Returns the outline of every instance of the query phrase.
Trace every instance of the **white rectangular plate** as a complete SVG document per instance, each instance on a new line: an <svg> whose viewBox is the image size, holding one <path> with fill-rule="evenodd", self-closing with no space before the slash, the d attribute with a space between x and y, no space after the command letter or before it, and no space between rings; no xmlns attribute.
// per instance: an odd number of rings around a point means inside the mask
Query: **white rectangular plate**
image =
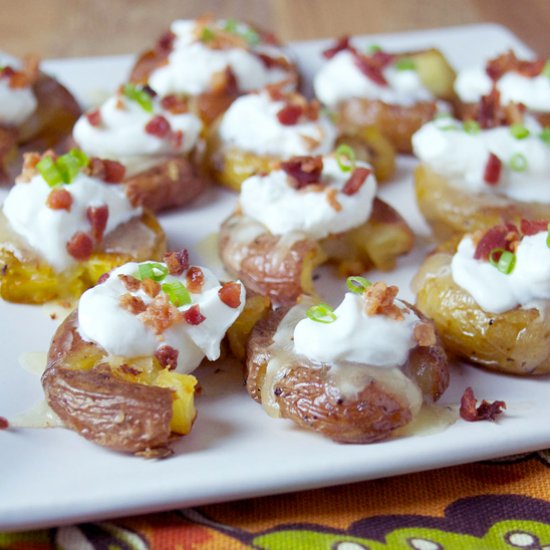
<svg viewBox="0 0 550 550"><path fill-rule="evenodd" d="M455 406L468 384L483 398L505 400L509 408L498 422L469 423L459 420L445 430L431 435L405 437L371 445L341 445L294 427L290 421L270 419L246 394L239 366L226 364L200 368L197 374L205 391L197 399L199 414L192 433L175 444L175 456L166 460L150 461L107 451L64 429L31 429L0 432L0 529L27 529L167 509L312 488L425 470L543 448L550 445L549 376L533 380L497 375L469 367L453 368L452 383L442 402ZM43 308L0 303L0 415L11 417L29 408L43 397L38 377L20 368L18 358L25 351L46 351L56 325ZM458 69L511 47L526 56L530 51L504 28L492 25L475 26L389 35L364 37L363 44L376 43L395 51L434 46L440 47ZM200 245L206 236L216 232L221 220L232 210L236 196L216 188L188 208L161 216L172 249L189 247L192 260L198 263L211 260ZM43 66L70 87L84 103L95 102L103 92L114 89L125 77L133 59L126 57L49 61ZM381 195L405 215L420 236L427 233L416 209L412 189L413 159L400 159L397 177L381 190ZM308 82L322 60L319 53L326 42L293 43L292 48ZM411 297L409 282L426 249L421 247L399 264L399 269L385 278L400 285L405 296ZM318 285L333 301L343 294L344 284L325 269Z"/></svg>

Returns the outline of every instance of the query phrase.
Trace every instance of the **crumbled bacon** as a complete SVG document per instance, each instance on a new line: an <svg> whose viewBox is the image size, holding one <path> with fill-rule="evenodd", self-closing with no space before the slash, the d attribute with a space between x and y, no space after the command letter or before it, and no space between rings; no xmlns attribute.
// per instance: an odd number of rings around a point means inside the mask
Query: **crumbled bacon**
<svg viewBox="0 0 550 550"><path fill-rule="evenodd" d="M394 56L390 54L380 51L378 51L369 56L355 53L355 64L364 75L374 82L382 86L386 86L388 84L383 74L383 69L393 61Z"/></svg>
<svg viewBox="0 0 550 550"><path fill-rule="evenodd" d="M156 47L158 51L165 52L170 52L173 48L174 42L177 36L169 30L162 35L157 42Z"/></svg>
<svg viewBox="0 0 550 550"><path fill-rule="evenodd" d="M363 294L363 298L365 303L364 309L366 314L370 316L379 315L385 315L396 320L402 320L404 317L401 309L394 302L398 292L398 286L389 286L382 282L376 282L368 287Z"/></svg>
<svg viewBox="0 0 550 550"><path fill-rule="evenodd" d="M488 129L507 124L507 113L502 107L500 101L500 92L494 87L489 94L482 96L478 104L474 115L475 119L479 124L482 129Z"/></svg>
<svg viewBox="0 0 550 550"><path fill-rule="evenodd" d="M46 204L50 208L54 210L63 210L70 211L73 202L73 198L70 192L64 188L60 187L61 188L55 188L49 193Z"/></svg>
<svg viewBox="0 0 550 550"><path fill-rule="evenodd" d="M164 116L160 115L154 115L148 122L145 126L145 132L161 139L165 137L170 133L171 129L170 123Z"/></svg>
<svg viewBox="0 0 550 550"><path fill-rule="evenodd" d="M484 176L483 176L485 183L492 186L498 184L500 179L502 164L501 160L493 153L490 153L484 170Z"/></svg>
<svg viewBox="0 0 550 550"><path fill-rule="evenodd" d="M221 301L227 306L232 308L236 308L240 306L241 302L241 285L236 282L227 282L222 285L218 292Z"/></svg>
<svg viewBox="0 0 550 550"><path fill-rule="evenodd" d="M127 364L128 363L122 363L118 368L121 372L128 375L135 376L140 375L141 371Z"/></svg>
<svg viewBox="0 0 550 550"><path fill-rule="evenodd" d="M182 249L179 251L169 252L165 254L163 259L167 266L169 274L174 275L180 275L189 268L189 257L187 249Z"/></svg>
<svg viewBox="0 0 550 550"><path fill-rule="evenodd" d="M159 293L147 307L145 311L141 313L140 318L145 325L150 326L157 335L159 335L171 326L181 321L181 313L170 301L165 293Z"/></svg>
<svg viewBox="0 0 550 550"><path fill-rule="evenodd" d="M125 293L120 298L120 306L134 315L137 315L146 311L147 306L142 299L129 293Z"/></svg>
<svg viewBox="0 0 550 550"><path fill-rule="evenodd" d="M307 150L309 151L313 151L318 148L321 142L320 140L304 134L301 134L300 136L304 143Z"/></svg>
<svg viewBox="0 0 550 550"><path fill-rule="evenodd" d="M311 121L315 121L319 119L319 115L321 107L320 101L314 99L314 100L307 102L304 107L303 111L306 118Z"/></svg>
<svg viewBox="0 0 550 550"><path fill-rule="evenodd" d="M340 52L346 50L356 51L351 45L349 36L342 36L330 47L322 52L323 56L327 59L330 59Z"/></svg>
<svg viewBox="0 0 550 550"><path fill-rule="evenodd" d="M489 420L494 421L499 414L501 414L506 407L506 403L503 401L499 401L489 402L483 399L479 406L477 406L477 402L472 387L467 387L461 399L460 408L460 417L469 422L484 420Z"/></svg>
<svg viewBox="0 0 550 550"><path fill-rule="evenodd" d="M278 120L282 125L291 126L297 124L298 121L303 113L303 109L302 106L289 103L287 103L283 108L278 111L276 115Z"/></svg>
<svg viewBox="0 0 550 550"><path fill-rule="evenodd" d="M428 322L421 322L416 324L414 328L414 337L420 347L430 347L435 345L437 340L435 331L433 323Z"/></svg>
<svg viewBox="0 0 550 550"><path fill-rule="evenodd" d="M544 59L540 59L533 61L526 61L518 59L513 51L510 50L489 61L486 66L486 74L494 81L498 81L506 72L516 72L526 77L537 77L542 71L546 62Z"/></svg>
<svg viewBox="0 0 550 550"><path fill-rule="evenodd" d="M520 230L522 235L527 236L531 236L536 234L540 232L547 232L548 230L549 222L546 220L530 220L522 219L520 222Z"/></svg>
<svg viewBox="0 0 550 550"><path fill-rule="evenodd" d="M142 282L137 278L130 275L123 274L119 274L118 277L121 281L126 289L130 292L137 292L141 288Z"/></svg>
<svg viewBox="0 0 550 550"><path fill-rule="evenodd" d="M157 282L149 278L145 278L142 282L142 286L144 291L149 297L154 298L158 295L161 290L161 285Z"/></svg>
<svg viewBox="0 0 550 550"><path fill-rule="evenodd" d="M9 421L4 417L0 416L0 430L5 430L9 428Z"/></svg>
<svg viewBox="0 0 550 550"><path fill-rule="evenodd" d="M495 226L486 231L477 244L476 249L473 257L478 260L488 260L490 253L496 248L500 248L505 250L512 251L520 236L517 228L514 224L508 223Z"/></svg>
<svg viewBox="0 0 550 550"><path fill-rule="evenodd" d="M36 166L41 159L41 155L38 153L33 152L29 153L23 153L23 165L21 173L17 178L17 182L27 183L30 182L36 173Z"/></svg>
<svg viewBox="0 0 550 550"><path fill-rule="evenodd" d="M183 313L183 317L186 323L192 325L198 325L207 319L200 311L199 305L195 304L188 309Z"/></svg>
<svg viewBox="0 0 550 550"><path fill-rule="evenodd" d="M175 370L177 366L177 362L179 354L179 351L172 347L167 345L164 345L155 351L154 356L159 362L163 368L168 368L168 370Z"/></svg>
<svg viewBox="0 0 550 550"><path fill-rule="evenodd" d="M322 170L323 170L323 161L321 156L317 156L313 157L309 156L297 156L281 163L281 168L286 174L292 178L295 188L300 189L310 184L320 182Z"/></svg>
<svg viewBox="0 0 550 550"><path fill-rule="evenodd" d="M10 78L14 75L16 71L10 66L6 66L1 69L0 70L0 78Z"/></svg>
<svg viewBox="0 0 550 550"><path fill-rule="evenodd" d="M89 161L88 165L84 170L89 176L94 177L100 179L104 179L105 175L105 169L104 162L100 159L96 157L92 157Z"/></svg>
<svg viewBox="0 0 550 550"><path fill-rule="evenodd" d="M178 130L176 131L171 133L170 135L170 139L171 145L174 150L178 150L182 147L184 135L182 130Z"/></svg>
<svg viewBox="0 0 550 550"><path fill-rule="evenodd" d="M104 173L104 181L108 183L119 183L123 180L125 175L126 169L123 164L113 160L103 159Z"/></svg>
<svg viewBox="0 0 550 550"><path fill-rule="evenodd" d="M353 172L346 182L343 187L342 192L347 195L352 195L356 193L360 189L371 173L370 169L363 167L357 167Z"/></svg>
<svg viewBox="0 0 550 550"><path fill-rule="evenodd" d="M88 259L91 255L93 251L93 240L88 234L81 232L76 232L69 240L66 245L66 249L71 256L77 260L82 261Z"/></svg>
<svg viewBox="0 0 550 550"><path fill-rule="evenodd" d="M86 117L91 126L96 127L100 127L102 122L101 113L99 109L95 109L86 113Z"/></svg>
<svg viewBox="0 0 550 550"><path fill-rule="evenodd" d="M186 98L182 96L179 96L174 94L170 94L162 98L160 102L163 109L168 111L173 114L182 114L188 112L188 102Z"/></svg>
<svg viewBox="0 0 550 550"><path fill-rule="evenodd" d="M110 273L108 272L104 272L99 278L97 282L97 284L101 284L108 280L110 276Z"/></svg>
<svg viewBox="0 0 550 550"><path fill-rule="evenodd" d="M327 188L325 192L326 194L327 201L331 207L332 208L337 212L343 211L342 210L342 206L338 200L337 199L337 189L330 187L332 188Z"/></svg>
<svg viewBox="0 0 550 550"><path fill-rule="evenodd" d="M204 273L199 267L193 266L188 269L186 276L186 281L188 290L192 293L201 293L204 283Z"/></svg>
<svg viewBox="0 0 550 550"><path fill-rule="evenodd" d="M86 216L91 226L92 235L96 242L100 242L103 240L104 232L106 228L109 215L109 210L107 205L103 205L99 206L91 206L86 209Z"/></svg>

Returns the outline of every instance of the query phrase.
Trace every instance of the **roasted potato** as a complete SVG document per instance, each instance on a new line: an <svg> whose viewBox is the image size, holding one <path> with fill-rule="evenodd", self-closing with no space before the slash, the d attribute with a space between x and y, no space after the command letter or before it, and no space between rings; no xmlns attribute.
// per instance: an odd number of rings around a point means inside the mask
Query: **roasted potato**
<svg viewBox="0 0 550 550"><path fill-rule="evenodd" d="M150 457L170 455L167 445L177 436L189 433L196 415L194 404L194 392L196 380L192 375L180 374L162 367L154 357L123 358L110 356L97 344L82 340L78 330L78 318L76 310L59 327L53 339L48 354L47 367L42 377L42 383L48 404L58 415L67 427L74 430L87 439L112 450L130 453L140 453Z"/></svg>
<svg viewBox="0 0 550 550"><path fill-rule="evenodd" d="M371 218L362 225L344 233L332 235L319 241L296 234L277 236L270 233L265 226L237 212L228 218L220 228L219 251L223 264L230 275L240 279L249 290L269 296L275 303L292 303L302 294L315 294L312 277L314 268L326 261L334 263L342 276L358 274L372 268L387 270L394 268L398 256L409 252L413 245L413 233L403 219L390 205L375 197Z"/></svg>
<svg viewBox="0 0 550 550"><path fill-rule="evenodd" d="M439 241L443 241L457 234L470 233L477 230L486 229L494 225L505 222L517 222L523 218L528 219L550 219L550 206L543 203L531 203L514 201L503 196L491 194L472 194L448 183L446 179L424 165L420 165L415 172L415 187L417 202L421 212L431 227L435 238Z"/></svg>
<svg viewBox="0 0 550 550"><path fill-rule="evenodd" d="M316 431L340 443L369 443L389 437L394 430L409 423L419 408L423 399L428 402L436 401L448 386L449 376L447 359L439 340L431 347L416 347L411 350L408 362L402 371L398 369L378 369L364 365L340 365L337 370L341 373L348 368L351 377L362 382L363 386L352 395L342 392L335 374L330 366L312 363L305 357L293 353L291 345L280 340L275 343L274 337L289 308L279 308L257 324L248 343L246 364L247 388L250 395L265 408L268 414L290 419L303 428ZM307 308L302 305L294 306L303 309L303 317Z"/></svg>

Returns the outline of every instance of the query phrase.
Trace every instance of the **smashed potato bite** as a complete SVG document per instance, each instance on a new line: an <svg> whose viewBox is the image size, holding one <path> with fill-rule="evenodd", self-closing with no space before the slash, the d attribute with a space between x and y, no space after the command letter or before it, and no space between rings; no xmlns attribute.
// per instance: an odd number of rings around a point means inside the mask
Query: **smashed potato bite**
<svg viewBox="0 0 550 550"><path fill-rule="evenodd" d="M369 284L361 296L349 292L340 306L335 311L325 304L317 304L305 298L291 308L279 308L257 324L248 343L247 358L247 389L252 398L261 404L270 416L290 419L302 428L312 430L341 443L369 443L388 438L395 429L411 423L424 403L431 403L440 397L448 385L449 375L446 357L432 323L407 304L392 301L398 289L379 283L371 284L362 280L361 284Z"/></svg>
<svg viewBox="0 0 550 550"><path fill-rule="evenodd" d="M76 150L59 158L50 152L42 156L35 154L28 156L22 176L10 192L0 212L0 295L7 301L39 304L55 299L76 299L87 288L94 285L104 273L130 260L140 261L149 258L161 258L166 249L166 240L164 232L153 215L140 207L133 207L120 183L125 170L117 163L87 158Z"/></svg>

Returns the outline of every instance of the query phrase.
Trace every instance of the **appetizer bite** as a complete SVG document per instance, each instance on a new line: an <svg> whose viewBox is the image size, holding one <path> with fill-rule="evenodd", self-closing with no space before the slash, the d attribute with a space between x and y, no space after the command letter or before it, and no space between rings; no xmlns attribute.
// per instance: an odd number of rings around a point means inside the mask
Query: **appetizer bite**
<svg viewBox="0 0 550 550"><path fill-rule="evenodd" d="M373 267L384 270L392 269L400 255L408 253L413 245L413 234L403 218L390 206L376 197L376 180L370 165L355 160L352 149L342 145L334 155L324 156L293 157L268 173L250 177L243 184L237 209L221 226L219 242L219 253L225 268L231 276L240 278L248 289L267 296L277 304L292 303L302 294L314 294L313 269L325 261L334 262L342 275L359 274Z"/></svg>
<svg viewBox="0 0 550 550"><path fill-rule="evenodd" d="M470 119L475 117L476 106L482 98L495 90L500 94L502 105L506 107L511 106L522 106L544 126L550 126L550 64L547 59L526 60L518 59L514 52L510 50L490 60L483 66L468 67L458 73L454 86L459 102L459 112L462 119Z"/></svg>
<svg viewBox="0 0 550 550"><path fill-rule="evenodd" d="M510 223L495 226L486 231L464 235L456 248L456 240L440 247L438 251L426 259L415 279L418 309L435 322L447 350L467 361L497 371L520 375L542 374L550 372L550 349L547 317L550 310L550 271L549 222L522 220L518 226Z"/></svg>
<svg viewBox="0 0 550 550"><path fill-rule="evenodd" d="M73 137L78 146L88 155L115 160L123 164L126 169L124 182L127 194L133 204L139 204L153 211L184 205L196 198L207 187L207 181L199 174L197 148L202 127L201 119L188 111L187 102L174 96L160 98L148 87L125 84L99 108L91 110L79 118L73 130Z"/></svg>
<svg viewBox="0 0 550 550"><path fill-rule="evenodd" d="M59 327L52 341L42 382L48 403L66 425L91 441L114 450L131 453L143 453L147 456L162 456L170 452L165 446L176 437L189 433L196 415L194 400L196 378L190 374L204 359L215 360L220 356L220 344L227 330L239 316L244 304L244 287L238 282L221 283L207 268L189 265L187 251L167 253L164 262L131 262L118 267L102 278L100 283L83 294L77 308Z"/></svg>
<svg viewBox="0 0 550 550"><path fill-rule="evenodd" d="M386 180L393 174L395 166L395 152L388 142L374 126L342 134L327 113L322 111L317 101L307 101L301 94L284 92L279 87L273 86L256 93L245 95L236 100L227 111L210 130L207 139L207 156L213 180L238 191L243 181L252 175L270 171L282 161L294 156L319 155L330 153L342 143L349 144L358 158L372 164L379 179Z"/></svg>
<svg viewBox="0 0 550 550"><path fill-rule="evenodd" d="M476 120L461 122L450 117L440 117L424 125L413 137L414 152L421 162L415 173L416 194L419 207L438 240L444 240L455 234L484 229L505 221L519 222L521 218L534 219L550 219L550 134L531 117L518 110L502 109L499 103L497 91L483 98L477 109Z"/></svg>
<svg viewBox="0 0 550 550"><path fill-rule="evenodd" d="M440 397L448 386L449 374L446 356L432 323L410 305L397 299L397 287L378 282L372 284L362 278L352 278L347 280L350 290L335 311L326 304L314 304L306 297L292 307L275 310L255 327L249 340L247 358L247 390L270 416L290 419L303 428L313 430L341 443L368 443L388 438L394 430L411 422L416 416L424 403L432 403Z"/></svg>
<svg viewBox="0 0 550 550"><path fill-rule="evenodd" d="M149 258L161 258L167 245L164 233L154 216L141 206L133 205L120 182L124 179L124 166L114 161L89 158L82 152L76 149L58 158L53 152L27 154L23 171L16 184L10 191L0 211L0 296L7 301L39 304L55 299L77 299L85 289L95 284L101 275L116 266L132 260L139 261Z"/></svg>
<svg viewBox="0 0 550 550"><path fill-rule="evenodd" d="M286 55L275 37L250 24L230 19L217 19L207 16L192 20L177 20L172 23L170 30L161 37L153 49L141 54L131 73L131 82L147 84L161 96L177 95L188 98L192 109L208 124L220 115L240 94L261 88L268 84L283 83L291 89L296 87L298 78L295 66Z"/></svg>
<svg viewBox="0 0 550 550"><path fill-rule="evenodd" d="M41 72L37 60L29 56L21 66L0 59L0 183L11 183L21 170L23 159L23 152L59 147L70 134L71 128L81 112L78 104L71 94L53 78Z"/></svg>
<svg viewBox="0 0 550 550"><path fill-rule="evenodd" d="M322 104L335 112L339 124L344 130L364 126L374 125L387 137L398 152L411 153L411 136L424 123L431 120L439 110L449 111L454 100L453 83L455 74L441 52L435 49L404 53L389 53L374 45L363 52L351 43L349 37L343 37L322 54L328 60L316 76L313 83L316 96Z"/></svg>

